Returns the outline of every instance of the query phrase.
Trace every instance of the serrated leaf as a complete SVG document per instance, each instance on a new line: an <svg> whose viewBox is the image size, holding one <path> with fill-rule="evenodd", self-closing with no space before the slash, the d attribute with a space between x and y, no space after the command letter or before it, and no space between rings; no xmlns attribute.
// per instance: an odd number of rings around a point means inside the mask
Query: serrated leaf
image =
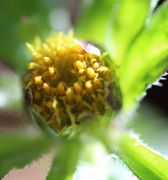
<svg viewBox="0 0 168 180"><path fill-rule="evenodd" d="M119 141L119 149L117 153L122 160L123 160L138 178L145 180L159 180L164 179L164 180L168 179L168 170L167 172L168 166L168 159L164 157L155 151L150 148L139 140L134 134L130 133L131 134L122 134Z"/></svg>
<svg viewBox="0 0 168 180"><path fill-rule="evenodd" d="M23 133L12 133L10 134L0 134L0 179L10 170L14 168L21 168L28 164L32 161L38 158L44 153L48 151L52 144L52 140L44 136L33 136L27 135Z"/></svg>
<svg viewBox="0 0 168 180"><path fill-rule="evenodd" d="M54 160L53 161L50 171L47 177L47 180L57 180L55 179L64 180L72 180L73 176L73 172L74 173L78 162L79 156L81 150L81 146L79 140L77 139L71 139L67 141L66 141L62 147L61 147L59 151L56 155Z"/></svg>
<svg viewBox="0 0 168 180"><path fill-rule="evenodd" d="M142 29L150 11L150 1L152 0L143 0L139 1L131 0L118 0L115 4L115 5L112 12L112 16L111 25L109 28L108 36L106 45L113 58L115 63L119 65L123 65L122 64L123 59L129 48L129 47L134 39L141 30Z"/></svg>
<svg viewBox="0 0 168 180"><path fill-rule="evenodd" d="M120 75L120 83L123 93L125 100L125 107L131 107L135 103L135 99L143 93L147 87L149 85L155 81L165 72L168 65L168 8L168 2L160 7L154 15L149 23L132 46L130 52L126 58L126 64L121 68Z"/></svg>
<svg viewBox="0 0 168 180"><path fill-rule="evenodd" d="M111 19L111 13L113 6L113 5L116 0L92 0L94 1L89 1L83 4L82 13L81 11L80 17L76 26L76 32L79 38L80 38L86 41L91 41L97 43L104 43L106 36L106 34L107 28Z"/></svg>

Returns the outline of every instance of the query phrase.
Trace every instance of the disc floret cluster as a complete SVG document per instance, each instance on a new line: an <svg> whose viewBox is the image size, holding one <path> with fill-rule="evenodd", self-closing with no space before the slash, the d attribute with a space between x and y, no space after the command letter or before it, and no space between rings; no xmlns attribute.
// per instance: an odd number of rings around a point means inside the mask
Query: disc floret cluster
<svg viewBox="0 0 168 180"><path fill-rule="evenodd" d="M107 86L112 83L112 73L104 58L105 54L99 55L93 54L82 47L82 43L75 39L72 34L66 35L60 33L52 36L43 42L38 37L35 41L35 45L27 44L27 46L32 53L32 61L28 65L28 74L25 82L27 91L29 92L29 100L32 108L42 116L46 124L50 125L58 132L70 126L76 126L89 116L94 115L104 114L107 108L111 108L108 99Z"/></svg>

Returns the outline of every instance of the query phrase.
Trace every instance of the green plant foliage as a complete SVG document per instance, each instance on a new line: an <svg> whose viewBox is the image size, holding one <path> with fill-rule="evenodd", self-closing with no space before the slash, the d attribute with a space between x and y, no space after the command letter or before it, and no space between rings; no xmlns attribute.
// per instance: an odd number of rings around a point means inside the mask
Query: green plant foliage
<svg viewBox="0 0 168 180"><path fill-rule="evenodd" d="M159 78L165 71L168 66L168 32L167 28L168 24L167 17L168 19L168 3L166 3L160 7L154 15L149 23L142 32L132 46L132 48L126 59L124 66L120 72L122 74L120 83L123 93L125 99L124 102L128 108L133 104L134 100L145 91L147 86L151 84Z"/></svg>
<svg viewBox="0 0 168 180"><path fill-rule="evenodd" d="M167 172L168 164L168 160L142 143L138 138L139 137L133 137L136 136L130 133L131 134L123 134L123 135L120 139L119 145L121 149L117 152L119 155L133 172L141 179L146 180L155 180L168 179L168 170Z"/></svg>
<svg viewBox="0 0 168 180"><path fill-rule="evenodd" d="M33 0L27 1L17 0L13 1L7 0L1 0L0 3L0 28L1 26L0 37L1 41L0 42L0 57L4 59L4 61L8 63L12 68L18 72L22 71L26 64L28 60L26 57L25 46L25 42L33 40L35 36L43 36L51 30L49 22L49 13L52 8L52 4L50 3L53 1L37 0Z"/></svg>
<svg viewBox="0 0 168 180"><path fill-rule="evenodd" d="M105 42L106 34L107 29L111 19L111 13L113 6L113 5L116 0L94 0L92 1L88 1L87 3L83 3L82 13L80 15L80 19L79 17L78 22L76 28L77 35L81 38L85 40L91 41L97 43L101 43L101 44Z"/></svg>
<svg viewBox="0 0 168 180"><path fill-rule="evenodd" d="M118 0L115 5L112 12L112 18L110 27L109 32L110 37L108 38L107 39L107 45L106 45L114 60L116 64L120 65L122 66L124 62L122 62L124 57L126 54L129 47L136 36L140 31L143 27L146 20L149 14L150 10L150 0L143 0L139 1L131 0Z"/></svg>
<svg viewBox="0 0 168 180"><path fill-rule="evenodd" d="M58 153L56 153L56 155L53 161L51 169L47 177L47 180L54 180L58 179L63 180L71 180L76 169L80 153L81 149L81 146L79 140L75 138L76 139L71 139L68 141L64 142L64 145L60 148Z"/></svg>
<svg viewBox="0 0 168 180"><path fill-rule="evenodd" d="M13 133L9 134L9 133L4 134L0 134L0 142L1 146L0 151L0 178L1 178L10 170L14 168L21 168L28 164L32 161L38 158L44 153L51 147L52 143L51 139L48 138L44 136L28 136L24 132L20 133Z"/></svg>

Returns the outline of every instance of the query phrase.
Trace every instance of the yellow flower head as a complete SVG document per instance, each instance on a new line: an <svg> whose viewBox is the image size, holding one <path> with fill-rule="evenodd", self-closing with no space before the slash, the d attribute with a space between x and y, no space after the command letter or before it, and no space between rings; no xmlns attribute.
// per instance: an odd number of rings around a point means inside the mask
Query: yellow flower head
<svg viewBox="0 0 168 180"><path fill-rule="evenodd" d="M34 46L27 44L27 47L31 50L33 58L31 62L28 65L28 75L26 81L26 90L32 93L29 99L32 108L41 115L46 123L59 132L68 127L77 125L86 119L85 116L105 114L106 109L111 108L112 102L110 94L113 86L113 77L112 72L104 60L104 55L100 55L92 54L83 47L82 43L78 41L70 34L66 36L60 33L55 35L43 42L39 39L36 39Z"/></svg>

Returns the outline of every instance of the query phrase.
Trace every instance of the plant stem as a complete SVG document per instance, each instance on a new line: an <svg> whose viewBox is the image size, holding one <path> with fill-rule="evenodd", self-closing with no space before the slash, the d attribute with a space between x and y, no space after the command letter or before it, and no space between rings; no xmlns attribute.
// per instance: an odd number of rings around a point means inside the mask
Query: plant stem
<svg viewBox="0 0 168 180"><path fill-rule="evenodd" d="M138 136L131 132L127 132L119 130L113 130L113 132L108 138L108 140L106 140L105 145L111 153L115 153L125 162L135 175L141 179L146 180L164 180L168 179L168 159L167 159L155 151L150 148L141 141ZM112 143L108 141L111 140L115 145L111 147L111 146L108 145Z"/></svg>

